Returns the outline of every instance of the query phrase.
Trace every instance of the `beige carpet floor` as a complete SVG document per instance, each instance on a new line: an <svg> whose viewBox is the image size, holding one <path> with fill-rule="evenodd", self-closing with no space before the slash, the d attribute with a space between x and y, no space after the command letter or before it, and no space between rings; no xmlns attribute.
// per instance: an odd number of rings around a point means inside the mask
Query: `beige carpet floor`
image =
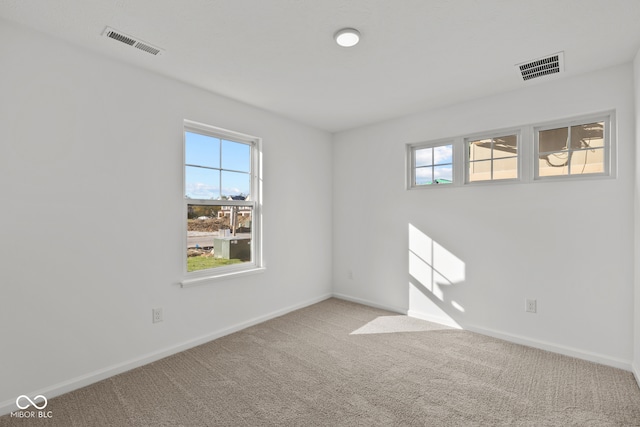
<svg viewBox="0 0 640 427"><path fill-rule="evenodd" d="M640 390L630 372L526 347L336 299L330 299L67 394L50 400L46 410L52 411L53 418L32 420L1 417L2 426L375 426L640 426Z"/></svg>

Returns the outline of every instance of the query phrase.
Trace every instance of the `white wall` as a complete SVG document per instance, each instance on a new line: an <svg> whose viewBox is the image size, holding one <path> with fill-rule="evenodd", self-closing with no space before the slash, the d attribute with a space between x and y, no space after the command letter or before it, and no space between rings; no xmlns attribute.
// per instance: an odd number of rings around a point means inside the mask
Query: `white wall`
<svg viewBox="0 0 640 427"><path fill-rule="evenodd" d="M636 132L635 136L636 140L636 147L635 158L636 164L635 187L635 207L634 211L635 229L635 254L634 258L635 274L634 313L634 349L633 368L636 379L640 386L640 172L640 152L637 148L640 143L640 51L637 52L633 66L634 71L635 117Z"/></svg>
<svg viewBox="0 0 640 427"><path fill-rule="evenodd" d="M0 54L2 69L0 84L0 258L2 262L0 292L0 413L15 409L16 396L44 391L47 397L144 362L262 318L322 299L331 294L331 135L295 123L266 112L142 70L118 63L0 20ZM182 127L185 118L264 138L264 254L267 270L262 274L186 289L177 286L182 277ZM151 307L164 307L164 323L151 323Z"/></svg>
<svg viewBox="0 0 640 427"><path fill-rule="evenodd" d="M358 300L366 301L477 331L630 369L633 349L633 288L635 139L632 66L628 64L586 75L528 86L519 90L334 135L334 239L333 244L334 292ZM490 185L405 191L405 144L542 122L613 109L617 112L618 178L567 182ZM455 284L443 287L437 297L409 275L409 244L426 247L433 240L441 268L452 274ZM537 298L538 314L525 313L525 298ZM410 224L415 235L409 238Z"/></svg>

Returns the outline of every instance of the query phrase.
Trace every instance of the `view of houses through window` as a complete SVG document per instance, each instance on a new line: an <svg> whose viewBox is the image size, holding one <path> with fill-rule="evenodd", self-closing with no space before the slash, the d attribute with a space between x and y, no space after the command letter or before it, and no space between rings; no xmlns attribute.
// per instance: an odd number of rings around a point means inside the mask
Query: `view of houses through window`
<svg viewBox="0 0 640 427"><path fill-rule="evenodd" d="M187 204L187 238L186 271L191 272L253 262L254 255L252 244L255 238L253 223L255 202L252 198L252 143L248 141L235 141L224 135L187 128L184 135L185 143L185 200Z"/></svg>
<svg viewBox="0 0 640 427"><path fill-rule="evenodd" d="M414 164L415 170L414 185L449 184L453 182L453 147L450 143L419 148L415 150Z"/></svg>
<svg viewBox="0 0 640 427"><path fill-rule="evenodd" d="M601 121L592 123L542 130L538 131L538 172L539 176L554 176L604 173L605 157L604 129L605 123Z"/></svg>
<svg viewBox="0 0 640 427"><path fill-rule="evenodd" d="M468 182L508 179L518 179L518 140L517 135L507 135L501 137L473 140L468 142Z"/></svg>

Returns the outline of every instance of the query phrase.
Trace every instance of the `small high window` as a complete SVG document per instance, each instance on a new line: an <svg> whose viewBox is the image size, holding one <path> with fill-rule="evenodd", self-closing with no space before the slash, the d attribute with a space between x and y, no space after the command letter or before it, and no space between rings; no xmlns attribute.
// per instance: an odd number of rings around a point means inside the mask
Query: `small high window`
<svg viewBox="0 0 640 427"><path fill-rule="evenodd" d="M445 140L410 144L406 144L406 184L408 189L424 188L473 186L485 183L524 183L570 179L581 179L615 177L617 172L616 155L615 110L552 122L524 125L506 130L497 130L449 138Z"/></svg>
<svg viewBox="0 0 640 427"><path fill-rule="evenodd" d="M518 134L511 134L502 136L487 138L466 139L465 143L467 150L467 182L488 181L516 179L519 177L518 166Z"/></svg>
<svg viewBox="0 0 640 427"><path fill-rule="evenodd" d="M454 182L453 171L453 144L449 143L441 144L417 145L411 146L410 154L411 158L411 187L441 184L451 184Z"/></svg>
<svg viewBox="0 0 640 427"><path fill-rule="evenodd" d="M609 175L609 161L610 143L608 135L609 125L609 118L605 117L600 119L575 122L560 126L556 125L552 126L539 127L535 129L535 146L536 150L535 179L550 177L564 177L586 175Z"/></svg>

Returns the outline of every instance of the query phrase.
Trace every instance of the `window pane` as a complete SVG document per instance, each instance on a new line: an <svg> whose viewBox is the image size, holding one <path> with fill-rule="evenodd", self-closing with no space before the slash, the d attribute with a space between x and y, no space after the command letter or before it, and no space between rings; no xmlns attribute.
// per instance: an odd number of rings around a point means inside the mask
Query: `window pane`
<svg viewBox="0 0 640 427"><path fill-rule="evenodd" d="M571 155L571 165L570 174L572 175L596 173L604 173L604 149L600 148L598 149L573 151Z"/></svg>
<svg viewBox="0 0 640 427"><path fill-rule="evenodd" d="M448 184L453 182L452 165L446 166L434 166L433 170L434 176L434 184Z"/></svg>
<svg viewBox="0 0 640 427"><path fill-rule="evenodd" d="M483 160L485 161L469 162L469 182L482 181L491 179L491 160Z"/></svg>
<svg viewBox="0 0 640 427"><path fill-rule="evenodd" d="M415 175L415 181L416 179L415 185L428 185L432 183L433 178L432 174L433 174L433 167L422 167L420 168L416 168Z"/></svg>
<svg viewBox="0 0 640 427"><path fill-rule="evenodd" d="M493 157L495 158L510 157L517 156L517 135L509 135L504 137L494 138Z"/></svg>
<svg viewBox="0 0 640 427"><path fill-rule="evenodd" d="M469 161L486 160L491 158L492 139L483 139L469 142Z"/></svg>
<svg viewBox="0 0 640 427"><path fill-rule="evenodd" d="M251 157L250 156L250 145L231 141L223 140L222 143L222 168L246 172L250 172Z"/></svg>
<svg viewBox="0 0 640 427"><path fill-rule="evenodd" d="M567 149L568 137L568 128L564 127L566 128L553 129L541 131L539 133L539 153L551 152L555 152Z"/></svg>
<svg viewBox="0 0 640 427"><path fill-rule="evenodd" d="M605 163L605 137L604 131L607 120L581 124L568 127L542 131L538 132L539 148L538 176L542 177L547 176L562 176L588 174L602 174L606 172Z"/></svg>
<svg viewBox="0 0 640 427"><path fill-rule="evenodd" d="M517 162L517 158L515 157L509 158L495 159L493 163L493 180L508 179L518 179Z"/></svg>
<svg viewBox="0 0 640 427"><path fill-rule="evenodd" d="M189 272L220 267L232 264L239 264L251 261L252 254L251 247L252 206L206 206L189 204L188 208L187 223L187 268Z"/></svg>
<svg viewBox="0 0 640 427"><path fill-rule="evenodd" d="M244 200L250 195L250 174L246 173L231 172L227 171L222 171L222 196L235 197L239 200Z"/></svg>
<svg viewBox="0 0 640 427"><path fill-rule="evenodd" d="M217 170L187 166L185 168L185 197L193 199L219 199L220 195L219 187L220 177L220 172Z"/></svg>
<svg viewBox="0 0 640 427"><path fill-rule="evenodd" d="M541 154L539 160L539 176L549 176L568 175L568 159L569 155L567 151L559 152L545 154Z"/></svg>
<svg viewBox="0 0 640 427"><path fill-rule="evenodd" d="M190 132L185 132L185 163L188 164L218 168L220 167L220 139Z"/></svg>
<svg viewBox="0 0 640 427"><path fill-rule="evenodd" d="M604 147L604 122L598 122L596 123L585 124L571 127L571 144L573 149Z"/></svg>
<svg viewBox="0 0 640 427"><path fill-rule="evenodd" d="M432 148L434 151L433 156L433 165L446 164L452 164L453 149L453 145L445 145Z"/></svg>
<svg viewBox="0 0 640 427"><path fill-rule="evenodd" d="M419 149L415 151L415 167L427 166L431 166L433 164L432 151L433 149L431 147L427 148Z"/></svg>

